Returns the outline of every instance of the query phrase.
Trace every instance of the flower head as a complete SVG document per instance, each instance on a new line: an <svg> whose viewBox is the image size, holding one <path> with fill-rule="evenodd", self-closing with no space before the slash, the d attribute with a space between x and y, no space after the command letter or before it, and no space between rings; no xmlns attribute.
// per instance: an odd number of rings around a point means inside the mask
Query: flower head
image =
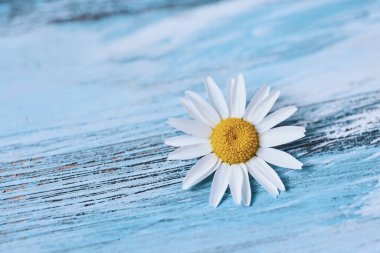
<svg viewBox="0 0 380 253"><path fill-rule="evenodd" d="M277 90L270 92L269 86L264 86L258 90L246 108L246 89L243 77L241 73L236 79L231 79L228 85L227 102L218 86L209 76L206 80L205 84L210 103L194 92L187 91L185 98L181 99L181 103L194 119L169 119L168 123L175 128L187 134L170 138L164 142L169 146L180 147L168 156L168 160L181 160L202 157L190 170L183 181L183 188L188 189L215 172L210 195L210 204L215 207L219 204L228 186L229 186L235 203L249 206L251 201L251 192L249 180L249 174L254 178L269 192L275 196L279 196L279 191L285 191L285 187L277 174L268 163L282 167L293 169L301 169L303 164L289 154L273 147L291 142L304 137L305 127L289 126L274 127L289 117L298 109L294 106L287 106L267 115L281 93Z"/></svg>

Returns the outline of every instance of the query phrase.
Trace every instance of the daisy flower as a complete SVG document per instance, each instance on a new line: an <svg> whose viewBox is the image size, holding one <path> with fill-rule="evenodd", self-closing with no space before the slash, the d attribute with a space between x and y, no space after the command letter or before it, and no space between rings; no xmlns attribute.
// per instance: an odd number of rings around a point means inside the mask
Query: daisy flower
<svg viewBox="0 0 380 253"><path fill-rule="evenodd" d="M194 119L170 118L167 124L187 134L166 139L165 144L179 148L168 155L168 160L184 160L202 157L189 171L183 181L183 189L188 189L215 172L211 188L210 203L214 208L218 206L228 186L230 190L235 203L249 206L251 201L251 190L249 180L249 174L271 194L277 198L279 191L285 191L285 187L278 175L268 163L278 166L293 169L301 169L303 164L291 155L274 147L291 142L304 137L305 128L298 126L288 126L274 127L296 112L297 108L293 106L287 106L267 115L281 93L277 90L270 91L269 86L264 86L259 89L246 107L246 91L245 82L241 74L235 79L231 79L228 84L227 102L224 97L221 90L212 78L208 77L205 82L206 90L209 98L209 102L194 92L186 91L186 97L181 99L181 104Z"/></svg>

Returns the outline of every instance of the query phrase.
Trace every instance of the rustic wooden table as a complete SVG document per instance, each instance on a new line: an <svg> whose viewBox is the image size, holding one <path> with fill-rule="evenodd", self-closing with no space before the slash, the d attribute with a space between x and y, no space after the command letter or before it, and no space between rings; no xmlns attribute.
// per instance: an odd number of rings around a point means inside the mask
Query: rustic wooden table
<svg viewBox="0 0 380 253"><path fill-rule="evenodd" d="M106 1L38 0L32 1L0 1L0 252L312 252L380 252L380 235L380 5L380 1L205 1L193 0L171 1ZM307 127L307 137L282 148L300 159L306 166L300 171L275 168L288 189L276 199L267 194L264 189L252 180L253 198L251 207L235 206L228 192L218 209L208 206L211 178L188 192L181 189L181 180L195 161L166 161L167 154L174 149L163 145L164 139L177 134L166 122L167 118L186 115L178 100L184 91L190 89L204 94L202 79L211 74L225 89L225 80L241 72L245 75L249 97L262 84L267 83L280 89L282 94L276 108L294 103L300 110L285 123Z"/></svg>

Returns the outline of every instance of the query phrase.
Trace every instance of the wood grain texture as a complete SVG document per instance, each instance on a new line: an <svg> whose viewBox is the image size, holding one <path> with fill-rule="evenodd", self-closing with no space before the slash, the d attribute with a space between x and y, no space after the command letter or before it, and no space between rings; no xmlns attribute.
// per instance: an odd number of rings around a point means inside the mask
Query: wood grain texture
<svg viewBox="0 0 380 253"><path fill-rule="evenodd" d="M62 0L58 1L32 1L27 5L11 1L0 2L0 252L286 252L377 252L380 247L380 75L380 5L379 1L207 1L81 1ZM163 144L165 138L179 134L165 123L168 117L187 117L178 100L188 88L205 95L202 83L204 76L211 75L225 88L226 79L241 72L245 75L249 97L263 82L280 89L282 93L276 108L294 104L300 109L284 125L306 126L306 137L281 148L299 158L305 165L302 171L275 168L288 190L275 199L252 179L253 202L249 208L235 206L228 191L218 209L208 206L211 177L189 191L181 190L181 180L196 161L167 161L166 156L174 149Z"/></svg>

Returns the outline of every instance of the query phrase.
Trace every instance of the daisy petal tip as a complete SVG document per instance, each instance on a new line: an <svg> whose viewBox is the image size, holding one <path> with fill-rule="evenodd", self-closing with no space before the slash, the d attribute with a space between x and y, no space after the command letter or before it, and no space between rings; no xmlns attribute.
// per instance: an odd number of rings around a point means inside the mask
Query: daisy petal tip
<svg viewBox="0 0 380 253"><path fill-rule="evenodd" d="M294 163L292 164L285 168L293 169L298 170L304 169L303 168L303 163L298 160L294 159L296 160L292 162Z"/></svg>
<svg viewBox="0 0 380 253"><path fill-rule="evenodd" d="M218 86L212 77L208 76L207 76L204 82L206 89L206 91L212 90L216 87L218 87Z"/></svg>
<svg viewBox="0 0 380 253"><path fill-rule="evenodd" d="M235 201L234 199L234 203L238 206L240 206L242 201L241 200L239 201L240 200Z"/></svg>
<svg viewBox="0 0 380 253"><path fill-rule="evenodd" d="M187 90L184 92L186 96L190 96L194 93L192 91L188 90Z"/></svg>
<svg viewBox="0 0 380 253"><path fill-rule="evenodd" d="M220 203L214 202L210 200L210 201L209 205L214 208L217 208L219 204Z"/></svg>
<svg viewBox="0 0 380 253"><path fill-rule="evenodd" d="M270 90L270 86L268 84L264 84L260 86L259 89L260 90L262 90L264 94L269 94Z"/></svg>
<svg viewBox="0 0 380 253"><path fill-rule="evenodd" d="M175 156L173 156L173 154L174 150L173 152L168 154L167 161L170 161L177 160Z"/></svg>
<svg viewBox="0 0 380 253"><path fill-rule="evenodd" d="M188 94L187 96L187 91L185 91L184 96L180 98L179 99L180 102L185 101L190 101Z"/></svg>
<svg viewBox="0 0 380 253"><path fill-rule="evenodd" d="M296 106L292 105L290 106L288 106L284 108L288 108L290 116L289 117L295 113L298 109Z"/></svg>
<svg viewBox="0 0 380 253"><path fill-rule="evenodd" d="M178 160L175 156L174 152L176 152L174 151L170 153L169 153L167 158L167 162L168 161Z"/></svg>
<svg viewBox="0 0 380 253"><path fill-rule="evenodd" d="M303 163L299 162L300 163L295 166L294 165L294 169L298 169L299 170L303 169Z"/></svg>
<svg viewBox="0 0 380 253"><path fill-rule="evenodd" d="M186 98L179 98L179 100L182 105L186 104L187 100Z"/></svg>

